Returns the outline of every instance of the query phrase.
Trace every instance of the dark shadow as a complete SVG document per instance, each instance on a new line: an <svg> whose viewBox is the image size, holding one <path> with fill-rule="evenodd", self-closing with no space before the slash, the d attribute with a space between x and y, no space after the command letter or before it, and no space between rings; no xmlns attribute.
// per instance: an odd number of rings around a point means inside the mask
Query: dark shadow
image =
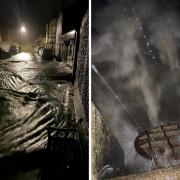
<svg viewBox="0 0 180 180"><path fill-rule="evenodd" d="M10 179L17 179L17 177L21 174L35 170L38 170L41 174L41 168L44 163L45 161L46 163L47 152L44 150L38 150L40 151L35 151L30 153L26 153L22 151L20 152L13 153L12 155L5 157L1 158L0 161L0 171L1 169L0 178L1 180ZM38 179L40 179L40 176L41 175L39 174L37 178Z"/></svg>

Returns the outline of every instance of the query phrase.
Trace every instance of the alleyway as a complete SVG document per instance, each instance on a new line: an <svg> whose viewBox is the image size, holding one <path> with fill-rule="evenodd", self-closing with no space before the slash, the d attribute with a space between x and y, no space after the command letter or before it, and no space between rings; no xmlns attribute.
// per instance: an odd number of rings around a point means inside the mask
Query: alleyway
<svg viewBox="0 0 180 180"><path fill-rule="evenodd" d="M47 126L56 127L72 127L74 122L73 93L73 89L71 81L72 70L63 63L55 61L42 61L40 57L36 55L28 53L20 53L10 59L0 61L0 112L1 116L0 121L0 160L5 172L12 171L12 168L15 174L11 173L11 175L2 173L0 179L12 179L12 175L14 179L37 179L41 173L40 169L45 160L43 153L47 145Z"/></svg>

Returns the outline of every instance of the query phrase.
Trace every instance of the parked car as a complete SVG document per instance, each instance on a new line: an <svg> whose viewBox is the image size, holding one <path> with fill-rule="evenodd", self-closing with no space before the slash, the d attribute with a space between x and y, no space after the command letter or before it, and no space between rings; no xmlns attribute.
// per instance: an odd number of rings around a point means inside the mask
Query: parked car
<svg viewBox="0 0 180 180"><path fill-rule="evenodd" d="M44 48L42 47L37 46L34 50L36 54L37 54L41 56L42 56L42 52Z"/></svg>
<svg viewBox="0 0 180 180"><path fill-rule="evenodd" d="M38 45L37 47L35 47L34 51L37 55L39 50L39 49Z"/></svg>
<svg viewBox="0 0 180 180"><path fill-rule="evenodd" d="M42 59L45 60L52 60L53 58L53 53L51 49L43 49L42 54Z"/></svg>
<svg viewBox="0 0 180 180"><path fill-rule="evenodd" d="M41 57L43 54L44 48L43 47L39 47L38 55L39 54Z"/></svg>

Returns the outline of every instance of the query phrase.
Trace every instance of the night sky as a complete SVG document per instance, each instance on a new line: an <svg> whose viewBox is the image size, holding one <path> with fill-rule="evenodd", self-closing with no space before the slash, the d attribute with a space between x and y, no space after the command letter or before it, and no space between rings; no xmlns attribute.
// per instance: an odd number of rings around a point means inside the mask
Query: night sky
<svg viewBox="0 0 180 180"><path fill-rule="evenodd" d="M21 23L25 23L27 27L31 30L31 33L37 36L39 34L45 33L45 25L49 19L50 20L53 16L56 16L62 9L63 8L64 9L70 5L74 2L79 0L64 0L64 2L61 1L63 0L0 0L0 21L2 21L14 27L19 27Z"/></svg>

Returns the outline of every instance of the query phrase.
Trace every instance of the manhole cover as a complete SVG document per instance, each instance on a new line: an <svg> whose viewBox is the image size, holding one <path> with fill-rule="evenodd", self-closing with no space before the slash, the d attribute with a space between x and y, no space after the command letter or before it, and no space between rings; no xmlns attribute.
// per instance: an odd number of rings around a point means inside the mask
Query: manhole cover
<svg viewBox="0 0 180 180"><path fill-rule="evenodd" d="M156 167L165 167L169 165L171 165L180 164L180 125L178 124L174 124L172 125L168 125L160 126L156 128L142 132L139 136L136 137L135 144L136 151L143 157L154 161Z"/></svg>

